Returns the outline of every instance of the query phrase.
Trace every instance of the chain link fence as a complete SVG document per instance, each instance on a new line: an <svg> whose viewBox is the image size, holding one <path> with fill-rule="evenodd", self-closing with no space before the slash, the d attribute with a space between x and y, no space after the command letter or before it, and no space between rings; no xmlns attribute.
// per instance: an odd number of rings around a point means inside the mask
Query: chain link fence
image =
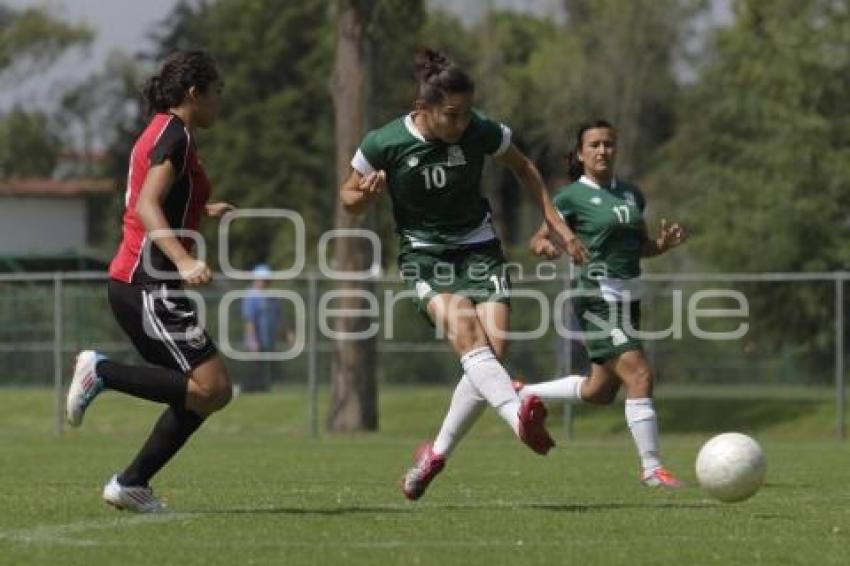
<svg viewBox="0 0 850 566"><path fill-rule="evenodd" d="M660 386L767 389L789 386L835 390L836 434L844 438L844 360L848 349L844 329L849 319L843 294L849 273L789 274L679 274L645 274L641 329L650 333L643 341ZM62 398L75 353L82 349L98 349L110 357L130 363L142 363L113 318L106 297L106 274L102 273L0 274L0 385L55 387L57 427L61 431ZM555 271L550 277L514 277L511 344L505 365L513 375L533 382L587 370L589 365L580 338L570 335L577 327L569 309L569 275ZM373 337L378 352L377 377L380 384L455 383L461 370L446 341L436 336L436 330L421 319L398 279L375 277L365 283L370 299L364 301L364 312L370 320L364 331ZM341 315L331 293L339 283L318 274L307 274L270 285L282 298L284 324L295 334L293 343L281 343L280 356L289 359L272 362L274 379L286 386L308 387L311 395L309 414L312 432L318 433L317 396L330 382L332 352L336 349L333 319ZM257 367L244 359L240 298L249 282L218 278L200 291L206 329L218 344L236 382Z"/></svg>

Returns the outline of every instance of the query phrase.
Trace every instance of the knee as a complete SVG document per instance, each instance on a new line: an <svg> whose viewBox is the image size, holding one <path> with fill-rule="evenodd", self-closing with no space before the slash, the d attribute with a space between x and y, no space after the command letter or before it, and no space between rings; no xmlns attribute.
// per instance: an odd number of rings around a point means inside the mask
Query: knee
<svg viewBox="0 0 850 566"><path fill-rule="evenodd" d="M613 388L597 388L589 391L582 391L582 400L590 404L603 406L612 404L616 398L617 390Z"/></svg>
<svg viewBox="0 0 850 566"><path fill-rule="evenodd" d="M213 411L217 411L222 409L229 404L232 398L232 386L228 380L224 385L215 390L212 401Z"/></svg>
<svg viewBox="0 0 850 566"><path fill-rule="evenodd" d="M641 397L650 396L652 391L653 378L652 373L648 366L644 365L632 372L627 381L627 386L632 396L637 395Z"/></svg>
<svg viewBox="0 0 850 566"><path fill-rule="evenodd" d="M203 412L206 415L216 412L224 408L230 401L232 397L232 387L226 378L211 385L199 385L194 396L194 403L199 411Z"/></svg>
<svg viewBox="0 0 850 566"><path fill-rule="evenodd" d="M485 346L487 345L486 337L477 321L473 319L468 319L460 322L457 326L457 333L455 340L457 348L462 351L466 351Z"/></svg>

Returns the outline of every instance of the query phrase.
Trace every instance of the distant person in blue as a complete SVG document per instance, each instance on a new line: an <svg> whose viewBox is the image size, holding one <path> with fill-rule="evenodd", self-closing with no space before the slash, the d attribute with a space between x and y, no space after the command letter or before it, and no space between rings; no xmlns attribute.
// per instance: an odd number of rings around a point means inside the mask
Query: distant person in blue
<svg viewBox="0 0 850 566"><path fill-rule="evenodd" d="M271 270L267 264L258 264L253 271L254 281L247 295L243 298L241 311L244 324L244 343L247 351L258 353L269 353L278 351L278 339L283 329L283 319L280 299L264 295L263 291L268 287ZM269 389L275 377L282 378L282 372L274 372L280 365L279 361L267 360L260 360L246 364L249 374L244 376L241 385L241 392L264 391ZM287 332L286 337L289 343L291 332Z"/></svg>

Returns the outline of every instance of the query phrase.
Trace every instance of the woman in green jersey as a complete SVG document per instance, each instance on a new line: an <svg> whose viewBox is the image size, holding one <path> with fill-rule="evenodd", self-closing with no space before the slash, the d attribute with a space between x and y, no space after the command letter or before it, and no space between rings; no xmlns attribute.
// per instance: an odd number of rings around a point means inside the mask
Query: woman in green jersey
<svg viewBox="0 0 850 566"><path fill-rule="evenodd" d="M506 348L505 335L509 326L509 281L504 269L505 259L492 225L489 203L481 194L481 175L485 157L492 156L512 170L523 187L531 193L544 217L551 243L581 263L587 254L582 244L562 220L549 199L539 173L534 164L511 143L511 129L489 119L473 108L474 84L471 78L444 54L425 49L416 56L418 91L414 110L367 134L351 162L353 170L340 189L341 204L351 213L361 213L386 191L391 198L397 231L401 239L399 264L403 280L416 298L418 308L435 326L442 329L459 357L464 373L452 397L448 413L434 442L426 442L416 451L413 467L403 476L402 491L408 499L418 499L443 466L450 452L489 403L511 427L518 437L537 453L545 455L554 444L545 427L545 407L533 394L520 401L500 360Z"/></svg>
<svg viewBox="0 0 850 566"><path fill-rule="evenodd" d="M626 388L625 416L640 455L642 466L641 481L648 486L680 487L681 483L661 464L657 420L652 401L653 375L634 329L639 329L640 307L639 282L641 258L657 256L681 244L687 236L680 225L662 220L658 238L650 239L643 216L645 201L638 187L615 176L616 132L610 123L600 120L582 125L578 130L575 148L570 155L570 177L573 182L559 191L554 198L555 207L589 249L589 259L579 270L577 295L573 300L574 311L579 321L592 365L591 375L587 377L574 375L548 382L521 386L520 396L533 395L545 400L577 401L605 405L613 403L621 384ZM544 224L531 240L531 249L535 254L552 259L561 255Z"/></svg>

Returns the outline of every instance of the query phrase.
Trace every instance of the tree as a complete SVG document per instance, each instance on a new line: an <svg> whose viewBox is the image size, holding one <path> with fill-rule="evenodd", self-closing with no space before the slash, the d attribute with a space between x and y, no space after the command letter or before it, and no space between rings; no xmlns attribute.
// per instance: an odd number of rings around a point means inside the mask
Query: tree
<svg viewBox="0 0 850 566"><path fill-rule="evenodd" d="M31 73L40 67L48 64L69 47L86 43L92 38L91 32L83 26L72 26L58 20L42 9L14 10L0 3L0 78L8 79L10 74L18 71ZM20 107L16 107L0 119L0 176L50 175L55 167L62 144L48 113L27 111ZM14 84L13 80L4 80L2 84Z"/></svg>
<svg viewBox="0 0 850 566"><path fill-rule="evenodd" d="M661 165L652 181L693 230L690 253L705 268L733 271L825 271L846 268L850 257L846 243L850 237L850 134L846 102L850 96L850 14L846 4L825 0L779 0L768 3L746 0L735 2L735 24L717 34L714 54L682 104L682 126L660 156ZM753 334L774 345L791 341L807 348L828 349L833 333L822 321L831 319L830 304L819 291L769 285L757 294L749 294ZM788 305L793 307L793 324L789 324Z"/></svg>
<svg viewBox="0 0 850 566"><path fill-rule="evenodd" d="M334 197L321 187L331 187L335 181L329 161L333 153L332 115L327 80L332 60L332 30L327 3L322 0L306 0L282 3L274 0L222 0L218 2L181 1L159 27L154 52L147 57L156 65L177 48L205 48L217 59L226 83L219 122L211 130L197 132L200 151L214 187L215 197L230 201L242 208L291 209L302 216L307 232L307 250L296 250L292 230L280 220L235 221L230 232L231 264L244 270L263 260L281 266L291 265L297 253L316 249L308 245L333 226ZM211 257L216 257L218 239L212 224L204 230ZM127 152L127 139L118 145Z"/></svg>
<svg viewBox="0 0 850 566"><path fill-rule="evenodd" d="M28 112L16 107L0 121L0 177L27 176L49 176L55 167L61 147L61 141L58 135L50 129L47 115L40 112Z"/></svg>
<svg viewBox="0 0 850 566"><path fill-rule="evenodd" d="M336 52L331 87L335 114L337 187L343 182L350 170L349 162L366 130L368 90L370 85L366 28L368 24L369 10L364 3L356 0L340 0L338 4ZM374 339L337 338L332 361L332 395L328 421L329 428L334 431L375 430L378 424L375 366L376 354ZM334 266L337 270L345 272L366 270L371 262L369 241L359 238L340 238L335 242ZM338 308L352 312L363 307L364 298L352 295L356 292L372 292L375 286L361 281L339 281L338 290L353 294L340 298ZM366 217L347 214L337 202L335 227L341 230L363 229L368 226ZM336 319L335 331L340 335L363 331L370 323L368 318L345 317Z"/></svg>
<svg viewBox="0 0 850 566"><path fill-rule="evenodd" d="M337 21L336 52L331 85L335 114L337 187L349 175L350 162L369 124L394 116L409 103L403 93L415 90L401 85L407 85L411 74L402 71L412 68L412 60L417 30L421 28L425 15L423 3L403 0L382 0L375 2L359 0L340 0L337 4ZM335 431L376 430L378 425L375 338L367 340L342 338L336 340L332 366L332 397L328 423L330 429ZM367 271L373 260L371 243L363 238L341 238L336 241L334 253L334 267L341 272ZM366 281L339 281L336 289L351 296L341 298L335 306L350 313L364 310L368 305L361 294L374 292L374 286ZM355 217L347 213L337 203L335 228L344 230L373 228L375 213ZM349 335L366 330L373 321L367 316L357 317L337 318L335 331ZM373 72L372 61L380 61L380 72Z"/></svg>
<svg viewBox="0 0 850 566"><path fill-rule="evenodd" d="M34 8L23 10L16 10L0 4L0 73L8 72L16 67L26 67L32 72L32 65L47 65L69 47L88 43L92 38L92 32L84 26L76 26L70 25L55 18L42 8Z"/></svg>

